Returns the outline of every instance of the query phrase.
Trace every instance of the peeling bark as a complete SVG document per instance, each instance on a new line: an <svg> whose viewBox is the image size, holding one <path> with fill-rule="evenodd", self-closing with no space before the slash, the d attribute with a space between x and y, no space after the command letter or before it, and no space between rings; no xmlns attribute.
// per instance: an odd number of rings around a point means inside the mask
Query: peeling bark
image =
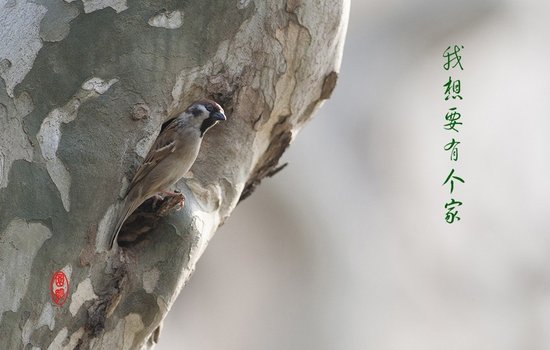
<svg viewBox="0 0 550 350"><path fill-rule="evenodd" d="M158 340L161 322L194 269L209 240L239 202L250 194L262 179L280 170L279 159L296 134L335 89L349 10L349 1L256 1L246 0L224 1L166 2L162 7L151 1L129 2L122 0L40 1L11 0L0 3L0 241L0 349L34 348L51 349L152 349ZM133 175L164 123L197 98L209 97L223 105L229 120L208 132L194 167L176 186L185 197L185 207L179 211L172 210L180 198L171 196L159 202L147 201L127 222L113 251L106 250L108 236L119 213L120 201ZM55 271L62 271L69 280L70 293L64 306L53 305L49 284Z"/></svg>

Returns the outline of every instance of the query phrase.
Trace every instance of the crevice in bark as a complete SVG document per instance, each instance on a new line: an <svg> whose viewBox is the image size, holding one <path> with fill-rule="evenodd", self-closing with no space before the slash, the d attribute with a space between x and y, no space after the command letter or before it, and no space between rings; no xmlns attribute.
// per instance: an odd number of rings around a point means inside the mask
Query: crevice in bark
<svg viewBox="0 0 550 350"><path fill-rule="evenodd" d="M338 76L338 75L335 71L331 71L325 78L323 82L320 100L325 100L330 98L335 87L337 82Z"/></svg>
<svg viewBox="0 0 550 350"><path fill-rule="evenodd" d="M239 199L239 202L249 197L265 177L271 177L286 167L287 164L285 164L278 166L279 161L284 152L288 147L292 139L292 124L289 123L290 115L281 117L279 122L274 126L271 135L271 141L266 151L258 162L258 165L246 183Z"/></svg>
<svg viewBox="0 0 550 350"><path fill-rule="evenodd" d="M184 199L184 195L180 193L175 195L169 195L162 198L151 197L147 200L130 215L122 227L117 240L119 246L127 248L144 240L149 232L155 228L161 218L168 216L173 210L175 210Z"/></svg>
<svg viewBox="0 0 550 350"><path fill-rule="evenodd" d="M113 266L113 272L109 280L107 285L102 288L103 292L99 294L99 298L94 301L87 309L87 315L86 322L84 326L84 333L81 339L81 346L89 349L91 340L97 338L97 336L105 330L105 325L108 318L112 315L122 298L126 284L128 272L122 254L117 261L116 266Z"/></svg>

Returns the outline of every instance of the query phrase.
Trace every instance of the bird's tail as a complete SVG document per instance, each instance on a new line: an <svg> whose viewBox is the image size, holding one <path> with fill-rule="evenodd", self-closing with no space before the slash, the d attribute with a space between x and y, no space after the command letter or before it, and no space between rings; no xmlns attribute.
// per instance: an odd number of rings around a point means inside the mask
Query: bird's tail
<svg viewBox="0 0 550 350"><path fill-rule="evenodd" d="M120 231L126 219L130 216L140 203L134 199L130 192L124 199L124 203L122 207L123 208L117 222L110 239L109 246L109 250L112 249L114 242L117 238Z"/></svg>

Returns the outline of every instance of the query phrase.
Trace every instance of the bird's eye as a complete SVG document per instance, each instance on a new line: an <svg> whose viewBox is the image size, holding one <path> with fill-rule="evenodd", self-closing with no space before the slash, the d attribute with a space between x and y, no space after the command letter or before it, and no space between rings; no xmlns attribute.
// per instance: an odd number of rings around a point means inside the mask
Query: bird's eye
<svg viewBox="0 0 550 350"><path fill-rule="evenodd" d="M204 107L208 110L206 111L212 112L214 109L212 105L207 105Z"/></svg>

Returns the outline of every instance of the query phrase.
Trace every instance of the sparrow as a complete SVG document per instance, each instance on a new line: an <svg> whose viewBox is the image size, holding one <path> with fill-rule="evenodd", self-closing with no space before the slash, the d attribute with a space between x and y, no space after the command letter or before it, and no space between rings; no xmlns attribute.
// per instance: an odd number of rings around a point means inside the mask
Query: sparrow
<svg viewBox="0 0 550 350"><path fill-rule="evenodd" d="M165 190L182 178L190 169L197 157L204 134L218 122L226 120L224 112L220 105L213 101L206 99L201 99L192 104L174 119L161 131L130 184L123 201L121 212L110 240L109 249L111 249L125 220L146 200L159 192L169 192Z"/></svg>

